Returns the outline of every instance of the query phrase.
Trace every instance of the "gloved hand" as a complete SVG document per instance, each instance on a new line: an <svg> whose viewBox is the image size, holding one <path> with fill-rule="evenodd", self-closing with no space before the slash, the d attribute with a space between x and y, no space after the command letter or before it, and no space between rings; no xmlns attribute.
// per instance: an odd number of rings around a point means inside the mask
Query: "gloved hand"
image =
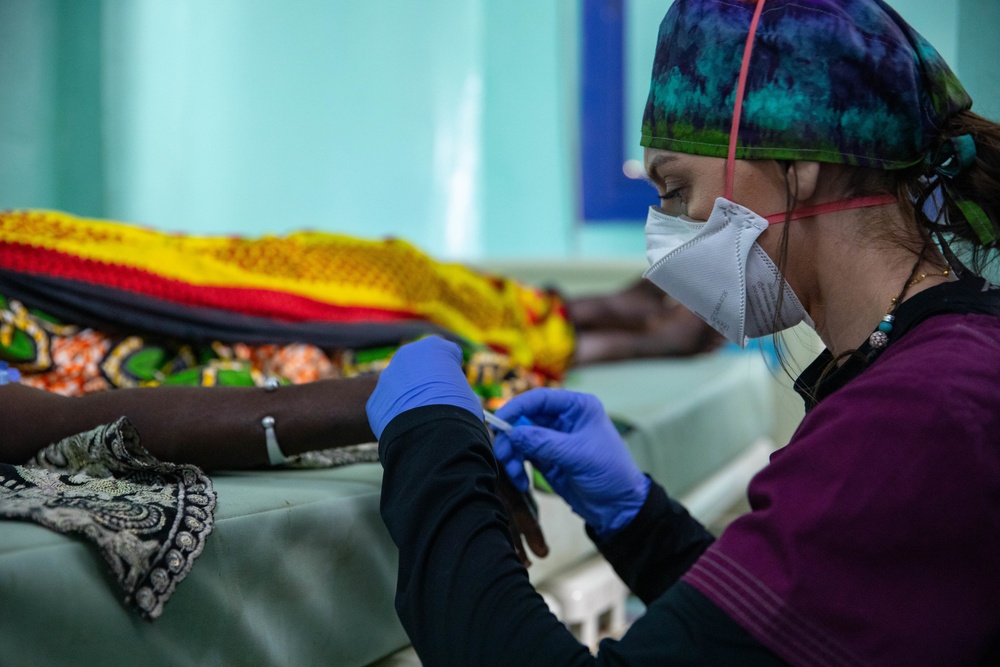
<svg viewBox="0 0 1000 667"><path fill-rule="evenodd" d="M494 446L495 454L517 487L524 491L529 486L522 462L527 459L541 472L552 487L602 538L609 537L629 523L641 509L649 492L650 480L637 467L598 399L592 395L554 389L535 389L512 399L496 412L497 416L514 425L510 432L498 433Z"/></svg>
<svg viewBox="0 0 1000 667"><path fill-rule="evenodd" d="M399 348L380 377L376 387L366 404L366 409L370 426L376 438L380 438L384 429L393 418L407 410L430 405L452 405L468 410L481 420L483 413L481 402L472 389L462 369L462 354L458 345L435 336L430 336Z"/></svg>

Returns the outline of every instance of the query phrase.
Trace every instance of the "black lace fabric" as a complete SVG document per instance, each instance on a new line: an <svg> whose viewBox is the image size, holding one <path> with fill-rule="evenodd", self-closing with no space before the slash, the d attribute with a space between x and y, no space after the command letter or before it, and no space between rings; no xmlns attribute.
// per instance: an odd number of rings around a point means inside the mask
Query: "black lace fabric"
<svg viewBox="0 0 1000 667"><path fill-rule="evenodd" d="M75 534L88 540L97 547L124 593L124 602L150 621L159 617L167 600L192 568L212 530L216 496L209 477L196 466L160 462L141 446L137 432L125 417L116 421L47 446L24 466L0 464L0 517L32 521L60 533Z"/></svg>

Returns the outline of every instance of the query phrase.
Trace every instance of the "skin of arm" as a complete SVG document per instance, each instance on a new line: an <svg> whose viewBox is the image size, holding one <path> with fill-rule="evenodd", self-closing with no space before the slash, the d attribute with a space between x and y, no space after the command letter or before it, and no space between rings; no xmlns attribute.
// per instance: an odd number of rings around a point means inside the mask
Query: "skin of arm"
<svg viewBox="0 0 1000 667"><path fill-rule="evenodd" d="M254 387L210 387L166 386L116 390L69 398L18 384L0 387L0 410L4 431L0 444L0 461L23 464L43 446L126 415L137 429L144 447L161 460L194 464L207 469L236 469L262 466L268 463L261 418L269 415L275 417L275 432L284 454L291 455L307 451L374 441L363 406L375 385L376 377L324 380L308 384L284 386L270 392Z"/></svg>
<svg viewBox="0 0 1000 667"><path fill-rule="evenodd" d="M213 387L163 386L98 392L78 397L67 397L18 384L0 386L0 421L4 426L0 442L0 462L22 464L50 443L125 416L135 425L144 447L154 456L165 461L194 464L206 470L260 468L268 465L262 417L274 416L276 436L285 455L375 441L363 406L378 380L374 377L323 380L306 384L284 386L270 392L254 387ZM525 565L531 564L525 546L542 558L549 552L539 524L524 499L504 474L497 485L518 556Z"/></svg>

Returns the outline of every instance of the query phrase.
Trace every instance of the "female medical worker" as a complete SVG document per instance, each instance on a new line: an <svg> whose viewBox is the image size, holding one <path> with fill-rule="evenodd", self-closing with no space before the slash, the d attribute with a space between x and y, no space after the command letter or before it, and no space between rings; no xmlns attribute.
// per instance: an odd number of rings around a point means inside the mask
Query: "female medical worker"
<svg viewBox="0 0 1000 667"><path fill-rule="evenodd" d="M619 641L605 640L593 657L549 614L514 555L494 488L497 474L480 408L460 373L458 349L434 338L403 347L384 373L367 407L385 469L381 513L400 552L397 611L426 665L710 664L889 665L998 664L1000 644L1000 292L969 270L996 248L1000 218L1000 127L968 112L972 102L936 52L881 0L676 0L661 26L643 129L647 172L662 196L646 225L650 279L738 344L806 320L829 348L797 380L809 410L794 438L750 484L751 512L736 521L716 540L636 467L595 397L555 390L538 389L511 400L497 415L519 425L496 441L496 457L524 487L523 459L530 460L587 523L591 538L649 609Z"/></svg>

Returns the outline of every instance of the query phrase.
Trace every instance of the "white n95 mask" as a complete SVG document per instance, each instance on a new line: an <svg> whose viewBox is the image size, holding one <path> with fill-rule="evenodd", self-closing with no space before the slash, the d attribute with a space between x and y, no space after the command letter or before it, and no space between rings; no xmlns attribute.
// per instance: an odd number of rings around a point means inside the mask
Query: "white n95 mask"
<svg viewBox="0 0 1000 667"><path fill-rule="evenodd" d="M702 223L687 218L667 215L655 207L650 207L645 229L648 262L650 266L644 276L731 341L744 348L749 338L763 336L789 328L803 321L814 326L791 287L782 280L779 269L755 240L770 226L768 220L744 207L719 197L708 220ZM779 294L782 294L780 315L775 317Z"/></svg>

